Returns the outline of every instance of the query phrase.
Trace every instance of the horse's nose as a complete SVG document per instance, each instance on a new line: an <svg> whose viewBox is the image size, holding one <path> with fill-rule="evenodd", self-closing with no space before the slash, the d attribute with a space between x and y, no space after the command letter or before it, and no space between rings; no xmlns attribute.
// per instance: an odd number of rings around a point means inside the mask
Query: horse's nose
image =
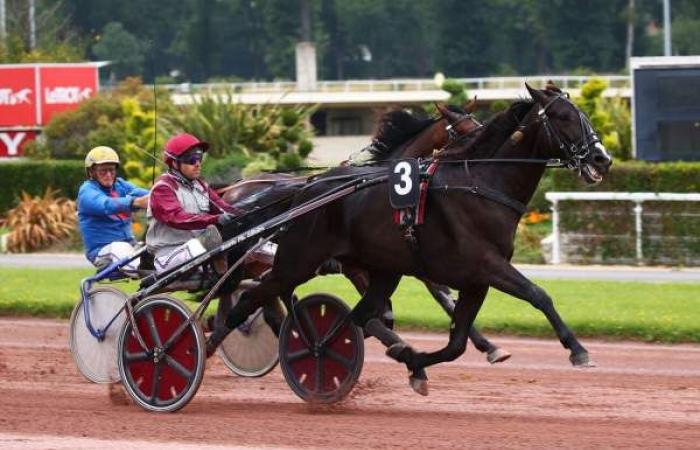
<svg viewBox="0 0 700 450"><path fill-rule="evenodd" d="M600 167L607 167L611 166L613 161L612 159L608 154L604 153L600 153L596 152L593 157L594 164Z"/></svg>
<svg viewBox="0 0 700 450"><path fill-rule="evenodd" d="M612 165L613 160L603 145L599 141L595 146L596 151L593 152L593 163L599 167L608 167Z"/></svg>

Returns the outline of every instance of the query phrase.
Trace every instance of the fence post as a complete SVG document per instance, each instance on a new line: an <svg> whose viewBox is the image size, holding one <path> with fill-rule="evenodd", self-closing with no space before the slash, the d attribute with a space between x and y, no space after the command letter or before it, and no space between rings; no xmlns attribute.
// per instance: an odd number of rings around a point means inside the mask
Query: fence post
<svg viewBox="0 0 700 450"><path fill-rule="evenodd" d="M552 205L551 209L552 213L552 228L553 226L552 235L552 264L561 264L560 251L560 237L559 222L558 199L552 199Z"/></svg>
<svg viewBox="0 0 700 450"><path fill-rule="evenodd" d="M643 264L642 237L642 215L643 209L641 200L636 200L634 209L635 217L636 244L636 252L637 264L639 265Z"/></svg>

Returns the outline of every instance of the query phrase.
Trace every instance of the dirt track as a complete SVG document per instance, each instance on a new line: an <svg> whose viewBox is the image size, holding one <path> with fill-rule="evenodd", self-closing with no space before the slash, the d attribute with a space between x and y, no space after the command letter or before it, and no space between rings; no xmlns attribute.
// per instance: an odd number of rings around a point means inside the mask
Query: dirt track
<svg viewBox="0 0 700 450"><path fill-rule="evenodd" d="M134 406L111 402L106 386L85 382L74 366L67 345L67 322L30 319L0 319L0 448L25 449L51 449L258 448L392 448L439 449L472 448L608 448L612 447L697 448L700 444L700 346L656 346L632 343L608 344L584 340L599 368L584 370L570 369L566 353L555 340L494 339L515 354L511 361L492 367L470 346L466 356L453 363L429 369L431 395L426 398L414 394L408 386L404 368L388 360L377 345L369 341L362 379L349 399L337 406L321 408L302 403L287 387L278 369L261 379L243 379L232 376L218 359L209 362L202 386L192 403L176 414L150 414ZM409 340L422 350L442 346L443 336L408 334Z"/></svg>

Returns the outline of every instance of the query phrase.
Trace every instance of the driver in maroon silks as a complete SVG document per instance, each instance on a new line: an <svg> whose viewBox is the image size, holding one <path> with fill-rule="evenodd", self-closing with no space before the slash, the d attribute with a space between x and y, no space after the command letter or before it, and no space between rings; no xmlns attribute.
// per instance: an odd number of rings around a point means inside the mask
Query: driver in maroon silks
<svg viewBox="0 0 700 450"><path fill-rule="evenodd" d="M169 169L167 173L163 174L152 188L147 212L148 226L146 241L149 251L154 257L154 265L158 273L180 264L214 248L221 243L221 237L214 224L224 225L229 222L238 214L237 210L229 205L200 178L202 161L210 145L188 133L181 133L168 140L164 149L164 159ZM225 257L214 259L215 270L221 275L226 269Z"/></svg>

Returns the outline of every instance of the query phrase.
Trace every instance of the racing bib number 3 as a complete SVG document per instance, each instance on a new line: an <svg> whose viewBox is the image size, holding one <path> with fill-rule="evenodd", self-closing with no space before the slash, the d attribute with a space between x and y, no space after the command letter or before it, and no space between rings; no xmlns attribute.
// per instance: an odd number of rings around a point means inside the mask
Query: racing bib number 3
<svg viewBox="0 0 700 450"><path fill-rule="evenodd" d="M419 168L417 160L410 158L396 161L390 168L389 180L390 188L390 202L393 208L400 209L412 207L417 205L419 193Z"/></svg>

